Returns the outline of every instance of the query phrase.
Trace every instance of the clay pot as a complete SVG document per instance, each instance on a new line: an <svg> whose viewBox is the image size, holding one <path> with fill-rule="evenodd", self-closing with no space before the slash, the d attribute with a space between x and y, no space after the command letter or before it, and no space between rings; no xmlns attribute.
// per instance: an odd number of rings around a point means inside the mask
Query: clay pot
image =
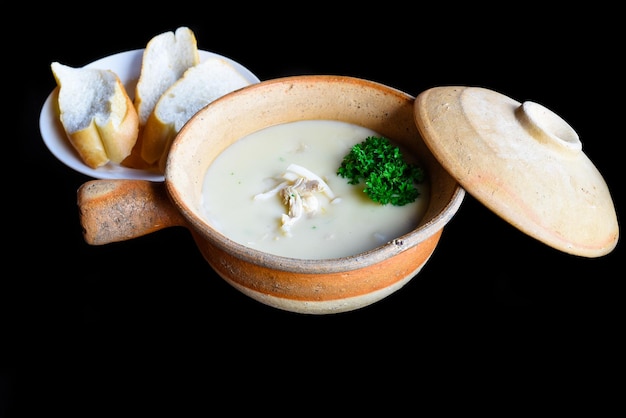
<svg viewBox="0 0 626 418"><path fill-rule="evenodd" d="M223 279L246 295L265 304L288 311L313 314L325 314L354 310L378 301L401 288L421 270L437 246L444 227L456 213L466 192L431 154L419 133L414 118L414 97L390 87L370 81L343 76L296 76L265 81L226 95L199 111L182 129L172 145L166 164L165 181L161 183L138 180L93 180L82 185L77 195L85 241L95 246L135 238L170 226L183 226L189 229L198 248L208 263ZM400 143L417 156L427 173L431 192L428 209L417 227L410 232L372 250L352 256L329 259L294 259L265 253L235 242L219 232L202 217L201 198L203 179L208 166L224 149L246 135L272 125L305 119L324 119L339 120L364 126Z"/></svg>

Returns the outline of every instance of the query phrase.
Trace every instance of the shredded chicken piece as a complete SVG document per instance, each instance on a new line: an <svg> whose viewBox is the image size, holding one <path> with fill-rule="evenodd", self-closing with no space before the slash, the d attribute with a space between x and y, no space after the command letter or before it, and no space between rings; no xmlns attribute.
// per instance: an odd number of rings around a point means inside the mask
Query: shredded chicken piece
<svg viewBox="0 0 626 418"><path fill-rule="evenodd" d="M320 208L320 203L315 193L324 193L330 200L337 200L334 194L326 182L319 176L304 167L294 164L289 164L287 170L281 177L286 180L266 192L258 194L254 196L254 200L267 199L279 193L283 203L287 208L287 213L281 214L281 229L284 234L289 236L291 227L304 215L314 215Z"/></svg>
<svg viewBox="0 0 626 418"><path fill-rule="evenodd" d="M286 172L283 176L283 178L294 180L295 176L303 177L309 180L315 180L319 182L322 188L324 193L332 200L335 196L334 194L328 185L321 177L309 170L302 166L295 164L290 164L287 168Z"/></svg>
<svg viewBox="0 0 626 418"><path fill-rule="evenodd" d="M282 228L286 231L298 220L305 214L315 213L319 207L319 203L314 193L323 191L318 181L314 180L307 180L301 177L292 184L284 188L280 192L284 203L288 208L288 213L282 216Z"/></svg>

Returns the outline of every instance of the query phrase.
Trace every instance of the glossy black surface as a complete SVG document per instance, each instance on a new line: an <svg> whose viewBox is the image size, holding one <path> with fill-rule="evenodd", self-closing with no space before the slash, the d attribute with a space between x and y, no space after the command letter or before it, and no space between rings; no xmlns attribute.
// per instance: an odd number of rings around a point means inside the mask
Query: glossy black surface
<svg viewBox="0 0 626 418"><path fill-rule="evenodd" d="M624 212L623 149L624 128L621 57L603 52L617 37L611 23L597 28L535 13L475 19L456 9L429 14L428 27L419 26L420 17L403 9L370 12L365 19L346 20L331 10L319 16L293 10L295 21L260 8L266 17L240 27L239 14L231 14L226 28L201 23L200 13L160 23L126 17L117 27L53 20L28 27L33 42L21 44L21 59L11 60L10 83L17 93L5 100L5 126L13 130L2 141L12 153L5 152L4 207L6 229L4 254L8 262L2 281L3 316L2 345L8 348L0 389L0 417L39 416L35 411L56 412L64 416L93 416L123 410L124 401L138 416L162 409L196 408L210 412L207 384L243 395L267 385L267 376L296 383L316 372L336 384L364 373L359 364L393 373L408 373L407 362L428 364L437 351L449 353L447 364L473 368L476 360L458 355L478 346L486 364L502 362L524 376L527 372L512 351L524 346L527 356L555 358L556 367L568 368L559 344L569 356L583 340L614 348L614 333L604 331L615 315L606 312L623 306L618 285L624 277L624 252L621 244L610 255L593 260L560 253L518 232L468 195L454 219L449 223L434 254L421 273L397 293L365 309L337 315L311 316L279 311L244 296L216 276L200 254L187 230L174 228L126 242L91 248L82 239L76 204L76 189L89 178L74 172L55 159L40 139L38 119L42 104L55 85L49 66L53 60L77 67L107 55L144 46L152 36L185 24L194 30L200 48L225 55L245 65L262 80L296 74L342 74L379 81L415 95L428 88L443 85L469 85L487 87L520 101L533 100L558 113L578 132L585 151L603 175L611 191L619 214ZM602 369L606 358L595 353Z"/></svg>

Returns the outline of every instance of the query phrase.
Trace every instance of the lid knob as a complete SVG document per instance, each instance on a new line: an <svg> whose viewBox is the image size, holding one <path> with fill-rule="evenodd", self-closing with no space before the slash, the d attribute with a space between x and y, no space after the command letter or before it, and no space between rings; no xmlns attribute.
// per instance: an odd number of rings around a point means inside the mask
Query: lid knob
<svg viewBox="0 0 626 418"><path fill-rule="evenodd" d="M549 146L554 146L571 151L577 152L582 150L582 144L577 133L568 123L555 113L540 104L530 101L524 101L515 111L515 115L519 122L530 134L534 138L538 141Z"/></svg>

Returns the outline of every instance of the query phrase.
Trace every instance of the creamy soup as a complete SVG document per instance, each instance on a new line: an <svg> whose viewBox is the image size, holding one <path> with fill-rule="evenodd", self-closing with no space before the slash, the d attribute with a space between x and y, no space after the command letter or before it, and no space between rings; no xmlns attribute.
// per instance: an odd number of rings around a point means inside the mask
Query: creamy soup
<svg viewBox="0 0 626 418"><path fill-rule="evenodd" d="M354 145L363 141L369 136L381 136L374 131L356 125L335 121L316 120L287 123L267 128L242 138L222 152L207 170L203 186L202 209L207 220L220 232L237 242L262 251L282 256L309 259L336 258L355 254L375 248L409 232L416 227L428 204L428 181L418 185L420 195L415 202L403 206L383 205L372 201L363 191L364 185L351 185L336 173L344 157Z"/></svg>

